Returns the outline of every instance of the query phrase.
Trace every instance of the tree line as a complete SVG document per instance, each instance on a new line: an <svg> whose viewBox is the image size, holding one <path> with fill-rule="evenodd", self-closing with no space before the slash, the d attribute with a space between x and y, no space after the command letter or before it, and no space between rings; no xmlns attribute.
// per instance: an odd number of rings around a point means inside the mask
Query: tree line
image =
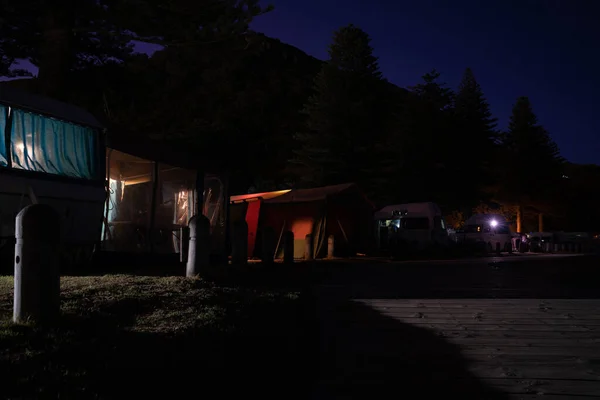
<svg viewBox="0 0 600 400"><path fill-rule="evenodd" d="M310 187L356 181L377 204L435 200L457 226L475 209L505 213L513 219L532 221L542 214L557 224L568 221L585 176L595 173L594 167L579 168L564 161L549 134L538 121L528 97L515 99L508 129L500 130L474 72L467 67L456 90L445 84L436 70L424 74L420 82L405 90L387 81L381 72L367 33L352 24L338 29L333 36L327 61L320 61L295 48L248 29L252 19L270 10L259 6L256 0L51 0L0 3L0 75L16 77L29 74L14 63L23 58L40 68L36 79L14 82L37 92L83 106L102 118L110 131L156 143L173 143L230 172L232 192L263 191L286 187ZM163 49L150 56L133 51L135 42L160 44Z"/></svg>

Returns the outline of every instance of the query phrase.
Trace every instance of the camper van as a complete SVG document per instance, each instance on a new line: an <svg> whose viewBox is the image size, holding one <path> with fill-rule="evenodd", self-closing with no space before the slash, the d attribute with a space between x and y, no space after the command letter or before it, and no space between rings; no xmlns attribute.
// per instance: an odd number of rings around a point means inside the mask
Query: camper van
<svg viewBox="0 0 600 400"><path fill-rule="evenodd" d="M41 97L30 95L2 84L0 88L0 194L0 236L4 250L10 249L15 233L15 218L19 211L29 204L42 203L52 205L63 218L62 227L57 227L56 235L61 235L65 243L91 248L99 241L104 203L106 198L105 181L103 128L95 118L80 108Z"/></svg>
<svg viewBox="0 0 600 400"><path fill-rule="evenodd" d="M391 241L398 240L407 243L413 248L421 249L426 248L432 245L448 245L448 235L445 222L440 209L437 204L430 202L424 203L413 203L393 205L387 206L376 212L374 217L377 224L378 247L382 250L387 250Z"/></svg>
<svg viewBox="0 0 600 400"><path fill-rule="evenodd" d="M512 235L510 231L509 224L505 217L500 215L488 214L475 214L468 219L465 223L464 229L459 237L459 241L480 243L486 246L487 251L495 251L499 248L502 251L512 251L513 247L512 240Z"/></svg>

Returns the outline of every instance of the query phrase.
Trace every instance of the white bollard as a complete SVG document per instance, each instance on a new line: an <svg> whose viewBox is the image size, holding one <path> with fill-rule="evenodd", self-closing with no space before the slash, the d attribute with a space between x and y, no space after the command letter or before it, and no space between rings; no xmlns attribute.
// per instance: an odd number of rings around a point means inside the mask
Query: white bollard
<svg viewBox="0 0 600 400"><path fill-rule="evenodd" d="M51 206L43 204L36 204L25 207L17 216L15 234L16 238L14 268L14 298L13 321L17 323L29 321L36 322L49 322L58 317L60 313L60 277L59 270L60 252L61 220L60 216Z"/></svg>
<svg viewBox="0 0 600 400"><path fill-rule="evenodd" d="M186 268L186 276L189 278L201 275L210 266L210 222L207 217L203 215L193 216L189 221L189 234L188 257Z"/></svg>

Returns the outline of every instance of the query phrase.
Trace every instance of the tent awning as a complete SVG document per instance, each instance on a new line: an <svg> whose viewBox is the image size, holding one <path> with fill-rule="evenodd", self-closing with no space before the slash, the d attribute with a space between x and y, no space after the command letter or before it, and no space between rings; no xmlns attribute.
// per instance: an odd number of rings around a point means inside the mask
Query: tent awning
<svg viewBox="0 0 600 400"><path fill-rule="evenodd" d="M230 203L244 202L255 201L259 199L268 200L276 197L281 196L291 191L288 189L284 190L269 192L256 193L240 195L230 196Z"/></svg>
<svg viewBox="0 0 600 400"><path fill-rule="evenodd" d="M330 196L341 194L348 191L354 190L358 191L358 187L353 183L342 184L308 189L300 189L292 190L283 195L275 197L265 201L267 203L281 203L304 202L320 201L324 200Z"/></svg>

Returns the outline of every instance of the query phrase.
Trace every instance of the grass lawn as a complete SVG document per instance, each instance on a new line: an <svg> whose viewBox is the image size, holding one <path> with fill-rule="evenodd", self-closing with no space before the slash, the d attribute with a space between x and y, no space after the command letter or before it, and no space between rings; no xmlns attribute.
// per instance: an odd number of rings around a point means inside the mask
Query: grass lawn
<svg viewBox="0 0 600 400"><path fill-rule="evenodd" d="M176 277L145 277L126 275L63 277L61 281L62 316L55 327L44 329L11 323L13 281L11 276L0 276L0 398L171 398L188 397L223 398L235 395L269 397L306 398L311 372L306 366L312 356L310 340L311 336L307 303L299 291L219 284Z"/></svg>

